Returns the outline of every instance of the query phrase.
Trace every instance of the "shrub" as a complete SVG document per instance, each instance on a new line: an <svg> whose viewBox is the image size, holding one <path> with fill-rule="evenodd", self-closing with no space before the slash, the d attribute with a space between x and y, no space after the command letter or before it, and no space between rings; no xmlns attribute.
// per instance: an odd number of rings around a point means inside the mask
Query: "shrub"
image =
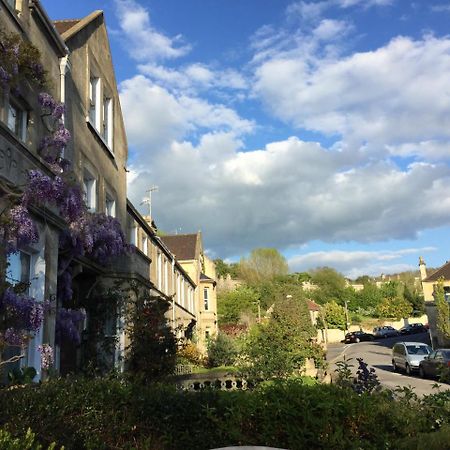
<svg viewBox="0 0 450 450"><path fill-rule="evenodd" d="M211 367L225 366L229 366L233 365L236 359L238 353L236 345L233 339L223 333L219 332L216 339L212 339L208 341L207 349L208 351L208 366Z"/></svg>
<svg viewBox="0 0 450 450"><path fill-rule="evenodd" d="M191 364L199 366L204 364L204 357L198 349L194 343L190 342L185 342L177 351L177 358L178 362L183 363Z"/></svg>
<svg viewBox="0 0 450 450"><path fill-rule="evenodd" d="M5 430L0 429L0 448L3 450L42 450L43 447L35 441L35 435L29 428L26 433L23 437L14 438L10 433ZM47 450L51 450L55 449L55 443L51 443Z"/></svg>

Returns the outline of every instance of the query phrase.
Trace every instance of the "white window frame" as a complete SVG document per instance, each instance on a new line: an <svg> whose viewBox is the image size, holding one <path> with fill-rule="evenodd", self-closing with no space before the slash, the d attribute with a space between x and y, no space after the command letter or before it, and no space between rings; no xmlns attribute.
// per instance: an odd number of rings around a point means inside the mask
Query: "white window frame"
<svg viewBox="0 0 450 450"><path fill-rule="evenodd" d="M148 255L148 239L147 235L144 234L142 240L142 251L147 257Z"/></svg>
<svg viewBox="0 0 450 450"><path fill-rule="evenodd" d="M164 291L167 295L169 292L169 280L168 276L169 272L169 263L167 259L165 259L164 262Z"/></svg>
<svg viewBox="0 0 450 450"><path fill-rule="evenodd" d="M99 103L100 98L101 100L101 79L91 74L89 82L89 120L94 127L100 132L101 116L101 109Z"/></svg>
<svg viewBox="0 0 450 450"><path fill-rule="evenodd" d="M105 142L112 151L113 149L113 102L112 98L108 97L103 97L103 125L102 136Z"/></svg>
<svg viewBox="0 0 450 450"><path fill-rule="evenodd" d="M162 291L162 255L159 251L157 254L157 285L159 290Z"/></svg>
<svg viewBox="0 0 450 450"><path fill-rule="evenodd" d="M11 132L20 140L25 143L27 137L28 111L23 107L20 104L15 98L10 95L8 98L7 107L7 119L6 123ZM16 113L15 117L10 109L14 109Z"/></svg>
<svg viewBox="0 0 450 450"><path fill-rule="evenodd" d="M210 288L206 287L203 289L203 293L204 309L205 311L209 311L209 289Z"/></svg>
<svg viewBox="0 0 450 450"><path fill-rule="evenodd" d="M83 176L83 188L85 196L85 201L86 205L91 212L95 212L97 208L97 181L95 177L86 169L85 170Z"/></svg>
<svg viewBox="0 0 450 450"><path fill-rule="evenodd" d="M105 204L106 214L112 217L116 217L116 203L114 199L110 196L108 194L106 195Z"/></svg>
<svg viewBox="0 0 450 450"><path fill-rule="evenodd" d="M183 276L181 279L181 305L184 307L186 307L185 300L185 281Z"/></svg>

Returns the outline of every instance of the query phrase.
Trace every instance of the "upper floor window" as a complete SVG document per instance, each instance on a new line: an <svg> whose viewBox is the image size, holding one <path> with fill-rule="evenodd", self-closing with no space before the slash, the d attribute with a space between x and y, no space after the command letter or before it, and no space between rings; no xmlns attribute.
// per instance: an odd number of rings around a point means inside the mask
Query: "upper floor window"
<svg viewBox="0 0 450 450"><path fill-rule="evenodd" d="M88 208L91 212L96 210L97 204L97 200L96 179L89 171L85 170L83 178L83 186L85 197L85 201Z"/></svg>
<svg viewBox="0 0 450 450"><path fill-rule="evenodd" d="M209 309L209 290L208 288L204 288L203 294L204 302L204 307L205 311L208 311Z"/></svg>
<svg viewBox="0 0 450 450"><path fill-rule="evenodd" d="M28 115L26 110L20 106L18 102L13 98L9 97L7 123L8 127L21 141L25 141L27 136L27 121Z"/></svg>
<svg viewBox="0 0 450 450"><path fill-rule="evenodd" d="M148 256L148 240L147 236L144 235L142 239L142 250L145 255Z"/></svg>
<svg viewBox="0 0 450 450"><path fill-rule="evenodd" d="M134 224L130 229L130 244L137 246L138 238L138 229L136 225Z"/></svg>
<svg viewBox="0 0 450 450"><path fill-rule="evenodd" d="M116 203L114 199L110 196L107 193L106 198L105 206L106 208L106 214L113 217L116 217Z"/></svg>
<svg viewBox="0 0 450 450"><path fill-rule="evenodd" d="M111 150L112 149L113 137L113 122L112 124L113 118L113 103L111 98L104 97L103 104L103 132L102 136L105 142Z"/></svg>
<svg viewBox="0 0 450 450"><path fill-rule="evenodd" d="M157 257L157 286L160 291L161 291L162 287L162 254L158 252Z"/></svg>
<svg viewBox="0 0 450 450"><path fill-rule="evenodd" d="M7 281L13 285L20 283L30 283L31 263L31 255L30 255L21 251L17 253L8 256L8 267L6 273L6 277Z"/></svg>
<svg viewBox="0 0 450 450"><path fill-rule="evenodd" d="M89 87L89 96L90 104L89 115L89 119L92 125L100 132L101 115L101 111L100 104L101 100L100 95L100 86L101 88L100 78L95 77L91 77Z"/></svg>

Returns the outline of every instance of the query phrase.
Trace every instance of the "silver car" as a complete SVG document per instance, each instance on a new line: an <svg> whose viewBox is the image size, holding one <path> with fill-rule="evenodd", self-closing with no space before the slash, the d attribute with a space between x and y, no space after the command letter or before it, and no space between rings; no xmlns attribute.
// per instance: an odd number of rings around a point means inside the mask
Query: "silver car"
<svg viewBox="0 0 450 450"><path fill-rule="evenodd" d="M373 333L375 338L381 338L394 337L399 335L399 331L395 329L391 326L379 326L381 327L376 327L373 329Z"/></svg>
<svg viewBox="0 0 450 450"><path fill-rule="evenodd" d="M401 369L405 370L409 376L414 371L419 370L419 364L432 351L431 347L426 344L419 342L397 342L392 349L392 363L394 371Z"/></svg>

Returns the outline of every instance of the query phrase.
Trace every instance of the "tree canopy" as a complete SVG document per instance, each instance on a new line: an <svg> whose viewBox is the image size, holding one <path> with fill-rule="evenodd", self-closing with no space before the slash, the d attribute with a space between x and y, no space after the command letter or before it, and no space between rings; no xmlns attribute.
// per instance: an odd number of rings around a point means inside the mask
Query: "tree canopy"
<svg viewBox="0 0 450 450"><path fill-rule="evenodd" d="M242 258L239 264L239 271L241 278L250 284L254 284L275 278L276 276L288 274L288 265L285 258L277 249L271 248L259 248L252 250L248 258Z"/></svg>

